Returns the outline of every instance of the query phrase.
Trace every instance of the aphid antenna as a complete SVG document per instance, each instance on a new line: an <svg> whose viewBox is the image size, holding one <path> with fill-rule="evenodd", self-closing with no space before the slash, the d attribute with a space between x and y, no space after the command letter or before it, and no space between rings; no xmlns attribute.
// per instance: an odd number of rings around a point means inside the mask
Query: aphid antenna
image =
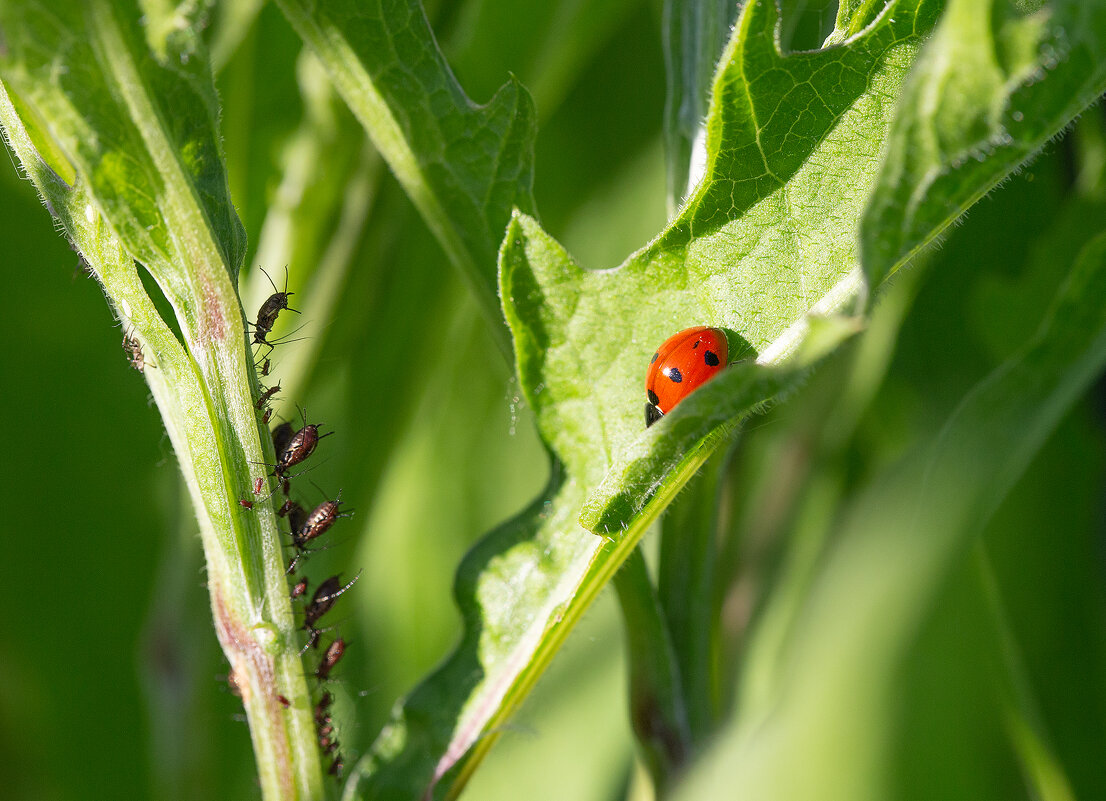
<svg viewBox="0 0 1106 801"><path fill-rule="evenodd" d="M286 298L296 293L294 293L287 291L289 277L288 266L284 265L285 273L284 291L279 290L265 269L259 265L259 268L266 277L276 294L281 294ZM297 313L301 312L285 305L284 309Z"/></svg>
<svg viewBox="0 0 1106 801"><path fill-rule="evenodd" d="M349 544L350 540L348 537L339 539L329 538L329 544L323 545L313 548L299 548L300 552L306 556L309 553L320 553ZM298 548L294 543L282 547L286 547Z"/></svg>
<svg viewBox="0 0 1106 801"><path fill-rule="evenodd" d="M300 628L308 633L308 641L299 653L301 657L311 647L317 648L321 635L337 631L350 619L346 616L337 620L329 625L320 627L314 626L304 626Z"/></svg>
<svg viewBox="0 0 1106 801"><path fill-rule="evenodd" d="M324 501L331 501L329 496L314 480L308 480L317 490ZM356 510L351 507L347 507L345 511L337 515L337 517L346 518L351 517ZM341 496L344 488L340 488L336 496L333 500L341 505L344 505L341 500ZM325 461L320 461L319 465L325 464Z"/></svg>
<svg viewBox="0 0 1106 801"><path fill-rule="evenodd" d="M302 427L307 427L307 413L306 406L302 407L301 408L298 403L295 405L297 410L300 414L302 423ZM332 431L325 434L319 435L319 439L337 432ZM313 424L317 429L326 424L321 422L319 423Z"/></svg>
<svg viewBox="0 0 1106 801"><path fill-rule="evenodd" d="M252 345L264 345L269 347L269 351L264 356L269 357L277 345L288 344L309 339L309 337L302 337L294 339L288 339L310 324L309 320L288 333L278 338L271 340L266 339L262 342L253 342ZM244 333L248 335L254 334L257 331L256 324L247 322L247 327ZM299 311L292 309L287 309L290 311Z"/></svg>
<svg viewBox="0 0 1106 801"><path fill-rule="evenodd" d="M332 547L331 545L323 546L316 548L302 548L294 544L289 546L282 546L286 548L290 547L295 548L296 552L289 563L284 574L287 576L295 575L295 571L298 566L300 561L307 558L316 553L328 550Z"/></svg>
<svg viewBox="0 0 1106 801"><path fill-rule="evenodd" d="M333 599L339 597L352 587L359 579L364 569L358 571L356 575L352 579L339 589L323 597L326 600Z"/></svg>
<svg viewBox="0 0 1106 801"><path fill-rule="evenodd" d="M273 468L275 472L267 474L270 477L278 477L283 480L290 480L301 476L313 470L326 464L329 459L316 463L299 471L295 474L279 476L275 473L276 465L271 463L261 462L249 461L250 464L259 465ZM281 481L278 484L268 495L258 499L259 503L267 501L281 489Z"/></svg>
<svg viewBox="0 0 1106 801"><path fill-rule="evenodd" d="M284 575L292 575L300 560L314 554L327 551L340 544L344 544L344 541L340 543L331 542L330 544L310 548L298 546L294 543L282 547L287 548L293 548L297 552Z"/></svg>
<svg viewBox="0 0 1106 801"><path fill-rule="evenodd" d="M337 630L344 621L340 621L331 625L322 627L302 627L308 633L307 640L299 652L300 657L306 654L311 648L317 649L322 635Z"/></svg>

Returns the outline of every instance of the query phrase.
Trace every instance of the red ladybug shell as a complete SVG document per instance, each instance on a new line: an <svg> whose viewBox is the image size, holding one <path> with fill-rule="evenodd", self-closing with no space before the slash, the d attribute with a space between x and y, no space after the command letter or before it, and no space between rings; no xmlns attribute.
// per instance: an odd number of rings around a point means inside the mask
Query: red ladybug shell
<svg viewBox="0 0 1106 801"><path fill-rule="evenodd" d="M648 401L646 405L646 424L650 425L666 413L694 390L715 376L726 366L728 358L728 343L724 332L719 329L705 326L698 326L681 331L665 341L653 356L647 372L645 385Z"/></svg>

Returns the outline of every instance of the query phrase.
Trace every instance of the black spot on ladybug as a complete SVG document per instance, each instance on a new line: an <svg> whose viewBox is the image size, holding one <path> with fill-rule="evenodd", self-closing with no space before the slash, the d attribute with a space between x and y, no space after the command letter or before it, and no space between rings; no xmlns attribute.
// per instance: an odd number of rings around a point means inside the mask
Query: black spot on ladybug
<svg viewBox="0 0 1106 801"><path fill-rule="evenodd" d="M645 419L647 428L660 419L663 415L656 405L647 403L645 406Z"/></svg>
<svg viewBox="0 0 1106 801"><path fill-rule="evenodd" d="M674 383L682 383L683 378L682 374L678 368L674 367L666 368L661 372Z"/></svg>
<svg viewBox="0 0 1106 801"><path fill-rule="evenodd" d="M647 390L647 396L650 404L655 405L659 405L659 398L654 391L650 389L651 390Z"/></svg>
<svg viewBox="0 0 1106 801"><path fill-rule="evenodd" d="M651 360L650 359L650 364L655 363L659 357L659 351L655 352Z"/></svg>
<svg viewBox="0 0 1106 801"><path fill-rule="evenodd" d="M712 367L716 366L720 363L717 355L711 351L707 350L704 355L704 360L707 365Z"/></svg>

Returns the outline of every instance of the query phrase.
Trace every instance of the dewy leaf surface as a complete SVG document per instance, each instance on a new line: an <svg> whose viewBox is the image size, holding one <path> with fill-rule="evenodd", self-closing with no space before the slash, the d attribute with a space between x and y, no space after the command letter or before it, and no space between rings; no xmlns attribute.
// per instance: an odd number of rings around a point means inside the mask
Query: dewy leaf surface
<svg viewBox="0 0 1106 801"><path fill-rule="evenodd" d="M459 571L456 594L467 628L455 653L401 704L347 789L346 798L409 798L454 796L572 627L638 541L642 532L730 426L795 380L801 365L775 366L797 351L812 327L807 315L833 314L855 297L862 285L856 248L858 220L874 181L895 98L922 40L939 13L937 3L893 3L858 35L828 50L784 55L775 46L777 11L772 1L746 3L717 75L709 120L706 177L667 231L616 269L586 272L529 215L517 213L500 250L500 284L504 309L514 337L521 384L544 439L556 457L555 479L546 496L521 517L493 532L469 555ZM682 327L707 323L727 330L732 358L757 360L725 374L702 392L730 404L726 420L717 417L711 403L690 400L646 433L643 419L645 367L657 344ZM625 495L615 480L609 509L602 501L590 506L613 538L598 538L577 523L586 494L622 468L646 491ZM654 444L670 437L687 451L649 453Z"/></svg>
<svg viewBox="0 0 1106 801"><path fill-rule="evenodd" d="M942 229L1045 144L1106 89L1106 5L1099 2L1008 3L1003 0L953 0L932 40L928 43L908 81L891 134L886 162L863 222L863 261L873 283L895 270Z"/></svg>
<svg viewBox="0 0 1106 801"><path fill-rule="evenodd" d="M513 207L532 209L534 108L527 91L512 77L485 106L472 102L454 77L438 47L418 0L332 0L323 4L301 0L277 0L294 29L317 54L343 98L347 102L448 255L470 285L485 311L498 322L498 304L495 294L497 249ZM496 335L502 337L502 326L496 325Z"/></svg>

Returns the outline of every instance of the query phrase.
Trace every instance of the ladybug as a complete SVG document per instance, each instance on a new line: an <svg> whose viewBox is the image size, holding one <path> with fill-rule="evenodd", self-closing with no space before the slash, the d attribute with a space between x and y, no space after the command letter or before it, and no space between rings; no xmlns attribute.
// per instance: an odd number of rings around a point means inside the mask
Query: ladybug
<svg viewBox="0 0 1106 801"><path fill-rule="evenodd" d="M728 353L728 343L725 333L721 329L704 326L698 326L683 330L667 339L654 354L647 371L645 386L648 400L645 406L646 426L650 426L693 391L719 373L727 365Z"/></svg>

